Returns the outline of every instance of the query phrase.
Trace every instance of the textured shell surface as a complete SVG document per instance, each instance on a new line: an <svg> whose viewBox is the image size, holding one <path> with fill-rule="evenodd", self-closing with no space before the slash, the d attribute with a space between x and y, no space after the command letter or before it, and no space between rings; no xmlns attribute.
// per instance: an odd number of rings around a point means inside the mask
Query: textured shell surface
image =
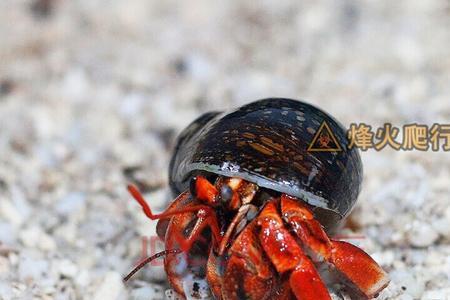
<svg viewBox="0 0 450 300"><path fill-rule="evenodd" d="M362 165L358 150L348 148L348 141L344 127L331 116L320 109L302 101L280 98L269 98L253 102L228 112L210 112L203 115L190 124L179 136L169 171L171 187L174 193L179 193L188 187L190 178L200 171L205 171L220 175L239 177L255 183L260 186L300 198L315 207L334 214L338 220L346 217L353 207L359 193L362 179ZM325 121L340 147L341 151L307 151L319 128Z"/></svg>

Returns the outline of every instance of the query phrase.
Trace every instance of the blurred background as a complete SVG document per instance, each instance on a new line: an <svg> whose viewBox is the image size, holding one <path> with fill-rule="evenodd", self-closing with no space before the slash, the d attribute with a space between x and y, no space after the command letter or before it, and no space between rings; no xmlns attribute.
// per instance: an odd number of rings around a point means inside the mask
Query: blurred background
<svg viewBox="0 0 450 300"><path fill-rule="evenodd" d="M120 280L132 267L141 254L141 238L154 235L155 222L149 222L125 191L127 182L138 182L154 207L161 210L171 198L167 188L167 168L176 135L191 121L206 110L231 108L260 98L275 96L304 99L328 111L344 124L364 122L376 128L388 121L399 127L409 123L450 123L450 5L448 1L355 1L351 0L289 1L217 1L59 0L1 0L0 5L0 299L163 299L166 288L164 271L157 267L147 268L125 287ZM372 150L362 153L365 170L363 190L345 233L365 236L358 243L390 273L392 284L380 295L380 299L450 299L450 152L391 151L386 149L379 152Z"/></svg>

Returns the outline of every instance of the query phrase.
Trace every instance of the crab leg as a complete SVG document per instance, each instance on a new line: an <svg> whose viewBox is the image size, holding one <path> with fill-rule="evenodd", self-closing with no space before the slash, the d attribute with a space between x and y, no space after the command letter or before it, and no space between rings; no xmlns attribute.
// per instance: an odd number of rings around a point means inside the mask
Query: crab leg
<svg viewBox="0 0 450 300"><path fill-rule="evenodd" d="M267 203L257 220L257 224L261 227L259 238L266 253L278 272L282 275L290 271L289 283L292 291L298 300L331 300L329 293L321 279L313 263L305 254L294 238L290 234L284 226L283 221L277 210L276 201L271 200Z"/></svg>
<svg viewBox="0 0 450 300"><path fill-rule="evenodd" d="M204 207L199 209L196 214L197 219L195 224L187 238L183 237L182 231L175 232L172 238L178 242L180 248L184 251L189 251L195 241L201 239L201 234L208 226L211 230L213 240L213 244L216 248L219 243L220 243L222 238L218 224L216 215L213 209L208 207ZM196 205L192 207L197 207Z"/></svg>
<svg viewBox="0 0 450 300"><path fill-rule="evenodd" d="M188 257L187 253L183 252L180 253L167 255L164 260L164 266L167 276L167 278L172 288L180 295L184 295L183 282L184 276L189 272ZM172 237L185 231L195 218L195 213L191 212L187 212L178 215L170 220L165 236L165 240L166 248L174 249L179 247L177 240Z"/></svg>
<svg viewBox="0 0 450 300"><path fill-rule="evenodd" d="M243 299L258 300L271 299L271 294L276 286L276 276L275 272L271 267L269 262L258 240L256 222L252 222L247 225L234 242L228 252L229 258L227 262L225 271L222 282L222 298L228 300L238 300Z"/></svg>
<svg viewBox="0 0 450 300"><path fill-rule="evenodd" d="M212 205L215 205L217 202L216 197L218 194L216 187L212 184L205 178L201 176L198 176L193 178L190 185L191 194L195 197L203 201Z"/></svg>
<svg viewBox="0 0 450 300"><path fill-rule="evenodd" d="M202 208L207 206L201 205L186 207L175 209L170 209L170 208L163 212L158 214L154 214L151 209L147 202L139 191L136 186L132 185L128 185L128 190L133 197L141 206L145 215L151 220L155 220L164 219L186 212L194 212Z"/></svg>
<svg viewBox="0 0 450 300"><path fill-rule="evenodd" d="M198 218L196 226L193 229L191 233L191 238L185 241L183 238L185 248L190 248L190 245L208 224L211 228L213 236L218 244L221 239L220 231L215 213L212 207L202 204L192 205L187 205L180 207L178 201L182 201L186 196L187 192L180 195L175 202L177 205L171 205L165 212L158 214L154 214L147 202L137 188L133 185L129 185L128 189L133 197L141 206L146 216L152 220L166 220L168 218L189 212L195 212Z"/></svg>
<svg viewBox="0 0 450 300"><path fill-rule="evenodd" d="M127 188L133 197L141 206L144 212L149 219L154 220L158 219L162 222L158 231L160 237L165 236L166 249L181 249L182 251L167 254L164 262L169 281L177 293L184 295L182 277L187 274L191 262L188 261L188 255L194 244L194 243L203 239L202 233L206 228L210 227L213 240L213 246L217 248L222 238L218 224L217 217L213 208L204 204L199 204L188 195L191 195L187 191L180 195L168 209L162 213L158 214L154 214L147 202L135 186L131 185ZM188 236L184 236L187 228L191 228ZM193 221L195 221L194 227L190 227ZM201 193L209 194L203 191Z"/></svg>
<svg viewBox="0 0 450 300"><path fill-rule="evenodd" d="M256 206L250 204L252 201L258 189L256 185L243 180L239 178L226 178L228 179L221 178L218 183L216 183L221 192L220 194L220 198L223 202L227 202L228 208L237 212L228 226L221 243L219 247L219 255L223 255L228 245L233 234L237 233L243 224L256 215L258 210Z"/></svg>
<svg viewBox="0 0 450 300"><path fill-rule="evenodd" d="M250 208L250 207L251 206L247 205L246 206L242 206L234 217L232 221L228 227L222 240L220 245L219 246L219 255L223 255L225 249L230 241L232 233L233 233L235 228L238 224L240 222L244 219L246 215Z"/></svg>
<svg viewBox="0 0 450 300"><path fill-rule="evenodd" d="M223 275L224 265L225 261L221 257L216 255L211 247L206 266L206 278L209 285L210 289L216 300L221 300L222 298Z"/></svg>
<svg viewBox="0 0 450 300"><path fill-rule="evenodd" d="M206 264L206 261L197 261L198 257L193 257L191 251L195 245L195 251L199 251L204 252L207 256L210 246L217 247L221 238L218 227L215 212L211 209L202 208L196 213L192 212L190 208L199 207L193 203L186 206L184 212L178 214L172 218L167 229L165 241L167 249L181 249L180 253L167 254L164 262L168 280L177 293L184 295L183 284L183 278L190 272L195 273L194 269ZM207 244L206 248L194 243L203 241L207 242L203 235L204 229L210 228L212 236L213 244L211 245ZM185 236L187 229L190 232ZM192 227L194 221L196 222Z"/></svg>
<svg viewBox="0 0 450 300"><path fill-rule="evenodd" d="M304 246L309 248L314 253L333 265L339 275L347 285L350 288L361 298L370 299L376 296L389 282L388 276L385 272L369 255L359 248L347 242L330 240L318 221L314 219L313 213L304 205L297 200L286 195L282 195L281 200L281 208L282 214L286 222L291 225L292 229L300 239Z"/></svg>
<svg viewBox="0 0 450 300"><path fill-rule="evenodd" d="M185 192L179 195L170 205L165 211L168 212L172 212L181 208L189 204L194 202L195 199L190 195L189 191L185 191ZM166 231L172 217L167 217L165 218L160 218L157 223L156 230L158 237L163 240L165 239Z"/></svg>

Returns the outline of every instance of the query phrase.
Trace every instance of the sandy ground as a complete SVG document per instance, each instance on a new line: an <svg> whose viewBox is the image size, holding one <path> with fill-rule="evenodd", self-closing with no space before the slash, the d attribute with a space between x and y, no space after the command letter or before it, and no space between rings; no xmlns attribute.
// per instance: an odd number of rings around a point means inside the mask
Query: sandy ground
<svg viewBox="0 0 450 300"><path fill-rule="evenodd" d="M161 267L148 267L126 286L120 280L140 257L142 237L153 237L155 224L146 220L138 207L126 193L125 186L128 181L140 181L154 207L161 210L170 198L167 188L167 165L176 134L200 113L213 109L224 109L269 96L303 98L333 114L346 125L363 121L375 128L388 121L400 126L409 123L450 123L450 7L447 1L344 1L264 1L257 7L252 2L198 1L181 4L176 1L41 0L37 1L1 0L0 9L0 299L162 299L167 288ZM354 229L343 233L365 237L356 241L390 273L392 284L380 295L380 299L450 299L450 152L391 151L386 149L379 152L370 150L362 154L365 170L364 188L353 214Z"/></svg>

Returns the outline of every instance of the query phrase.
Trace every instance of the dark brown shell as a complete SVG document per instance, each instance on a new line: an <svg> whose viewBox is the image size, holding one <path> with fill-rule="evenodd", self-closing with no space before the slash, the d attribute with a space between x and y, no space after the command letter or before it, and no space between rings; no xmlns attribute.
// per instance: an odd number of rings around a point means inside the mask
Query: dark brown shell
<svg viewBox="0 0 450 300"><path fill-rule="evenodd" d="M297 197L314 206L321 222L326 226L334 223L346 217L353 207L359 193L362 179L362 163L357 149L348 149L348 141L344 127L328 114L313 106L300 101L278 98L262 99L229 112L214 112L206 113L188 126L179 137L169 170L171 189L178 194L188 187L190 178L199 171L205 171L220 175L240 177L263 187ZM327 123L343 151L321 152L307 150L323 121Z"/></svg>

